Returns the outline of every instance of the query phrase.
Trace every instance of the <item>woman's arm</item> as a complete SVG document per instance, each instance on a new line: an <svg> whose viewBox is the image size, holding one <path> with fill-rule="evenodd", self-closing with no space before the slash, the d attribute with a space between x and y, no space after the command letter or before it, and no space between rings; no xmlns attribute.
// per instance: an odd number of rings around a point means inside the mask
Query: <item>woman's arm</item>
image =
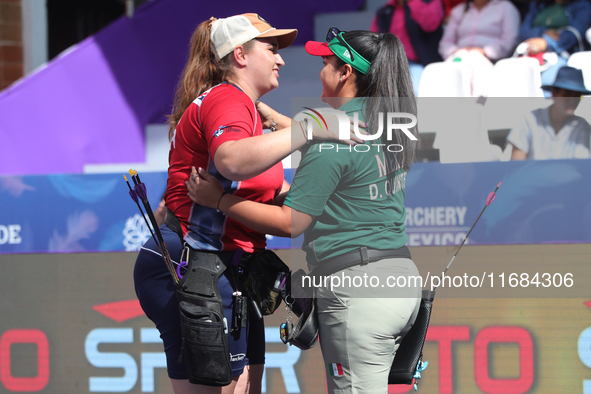
<svg viewBox="0 0 591 394"><path fill-rule="evenodd" d="M290 188L290 184L285 180L283 182L282 188L277 196L274 200L274 204L279 206L283 205L285 199L288 193Z"/></svg>
<svg viewBox="0 0 591 394"><path fill-rule="evenodd" d="M513 145L511 156L511 160L524 160L527 158L527 154L518 148Z"/></svg>
<svg viewBox="0 0 591 394"><path fill-rule="evenodd" d="M286 205L280 206L264 204L248 200L229 194L224 194L224 189L217 179L201 168L198 174L194 167L190 179L186 183L189 191L188 196L196 203L211 208L216 208L228 216L246 226L260 233L296 238L312 223L314 217L292 209Z"/></svg>
<svg viewBox="0 0 591 394"><path fill-rule="evenodd" d="M220 145L216 151L213 159L217 169L225 178L236 181L249 179L264 172L285 158L292 152L303 147L308 141L301 126L298 122L294 122L289 118L282 115L278 120L282 128L272 133L226 142ZM323 115L329 128L322 128L314 122L310 122L313 128L313 137L320 139L338 139L339 134L338 119L334 114ZM350 140L342 141L352 145L364 142L353 134L353 124L350 124ZM359 121L358 125L362 128L366 127L365 122ZM269 116L265 119L268 123Z"/></svg>
<svg viewBox="0 0 591 394"><path fill-rule="evenodd" d="M266 104L260 101L257 101L256 106L258 112L261 118L262 122L263 128L272 130L273 124L275 122L275 131L283 129L291 126L291 118L283 114L281 114L277 111L273 109Z"/></svg>
<svg viewBox="0 0 591 394"><path fill-rule="evenodd" d="M299 149L307 143L307 141L298 123L294 123L294 127L289 127L272 133L226 142L218 147L213 158L214 163L219 172L226 178L235 181L240 181L252 178L264 172L285 158L293 151Z"/></svg>

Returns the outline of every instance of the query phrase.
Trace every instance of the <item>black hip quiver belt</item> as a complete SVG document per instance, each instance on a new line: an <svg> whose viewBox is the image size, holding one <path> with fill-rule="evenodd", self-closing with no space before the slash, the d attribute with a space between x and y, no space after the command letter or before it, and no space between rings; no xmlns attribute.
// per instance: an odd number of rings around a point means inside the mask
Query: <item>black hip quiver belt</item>
<svg viewBox="0 0 591 394"><path fill-rule="evenodd" d="M176 293L178 301L182 335L182 345L181 356L186 366L190 383L212 386L225 386L231 383L232 379L228 334L228 323L224 317L222 300L218 290L217 283L219 278L227 268L233 252L209 253L190 249L187 259L187 271L178 284Z"/></svg>

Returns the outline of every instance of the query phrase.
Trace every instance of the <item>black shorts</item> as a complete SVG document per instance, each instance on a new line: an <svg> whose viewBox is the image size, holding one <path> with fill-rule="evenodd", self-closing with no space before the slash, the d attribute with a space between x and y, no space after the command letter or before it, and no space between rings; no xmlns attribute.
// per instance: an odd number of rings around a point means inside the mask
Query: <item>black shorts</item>
<svg viewBox="0 0 591 394"><path fill-rule="evenodd" d="M154 322L163 341L166 355L168 376L172 379L188 379L184 363L178 363L181 352L181 337L180 320L174 283L155 242L151 237L142 248L136 261L134 273L135 290L141 305L148 318ZM248 327L237 332L229 334L229 341L233 376L241 375L245 365L265 364L265 341L263 320L258 320L249 310L249 318ZM222 297L224 308L224 314L228 322L232 322L232 294L235 290L236 267L232 267L227 269L218 281L218 289ZM165 243L173 262L178 263L183 248L179 236L164 224L160 228Z"/></svg>

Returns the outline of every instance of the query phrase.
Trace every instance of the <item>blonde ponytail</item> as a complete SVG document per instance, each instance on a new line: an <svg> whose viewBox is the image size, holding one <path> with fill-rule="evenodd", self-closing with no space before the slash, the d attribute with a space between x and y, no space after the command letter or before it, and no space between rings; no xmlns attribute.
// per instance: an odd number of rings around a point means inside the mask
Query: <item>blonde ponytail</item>
<svg viewBox="0 0 591 394"><path fill-rule="evenodd" d="M201 23L196 29L192 36L190 43L190 55L178 84L173 106L172 114L168 116L169 128L169 139L172 139L174 130L182 115L191 103L202 93L223 81L226 73L216 62L211 47L210 35L212 23L217 19L213 17L208 20Z"/></svg>

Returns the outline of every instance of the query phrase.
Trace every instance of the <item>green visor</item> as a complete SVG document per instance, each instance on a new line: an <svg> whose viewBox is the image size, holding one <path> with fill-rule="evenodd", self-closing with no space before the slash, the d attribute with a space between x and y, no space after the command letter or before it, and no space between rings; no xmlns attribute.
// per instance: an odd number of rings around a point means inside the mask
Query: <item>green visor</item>
<svg viewBox="0 0 591 394"><path fill-rule="evenodd" d="M351 46L347 44L343 37L343 31L331 41L328 44L329 49L339 58L346 63L351 65L355 69L364 74L367 74L371 65L371 63L364 58L354 50ZM352 51L353 56L350 55Z"/></svg>

